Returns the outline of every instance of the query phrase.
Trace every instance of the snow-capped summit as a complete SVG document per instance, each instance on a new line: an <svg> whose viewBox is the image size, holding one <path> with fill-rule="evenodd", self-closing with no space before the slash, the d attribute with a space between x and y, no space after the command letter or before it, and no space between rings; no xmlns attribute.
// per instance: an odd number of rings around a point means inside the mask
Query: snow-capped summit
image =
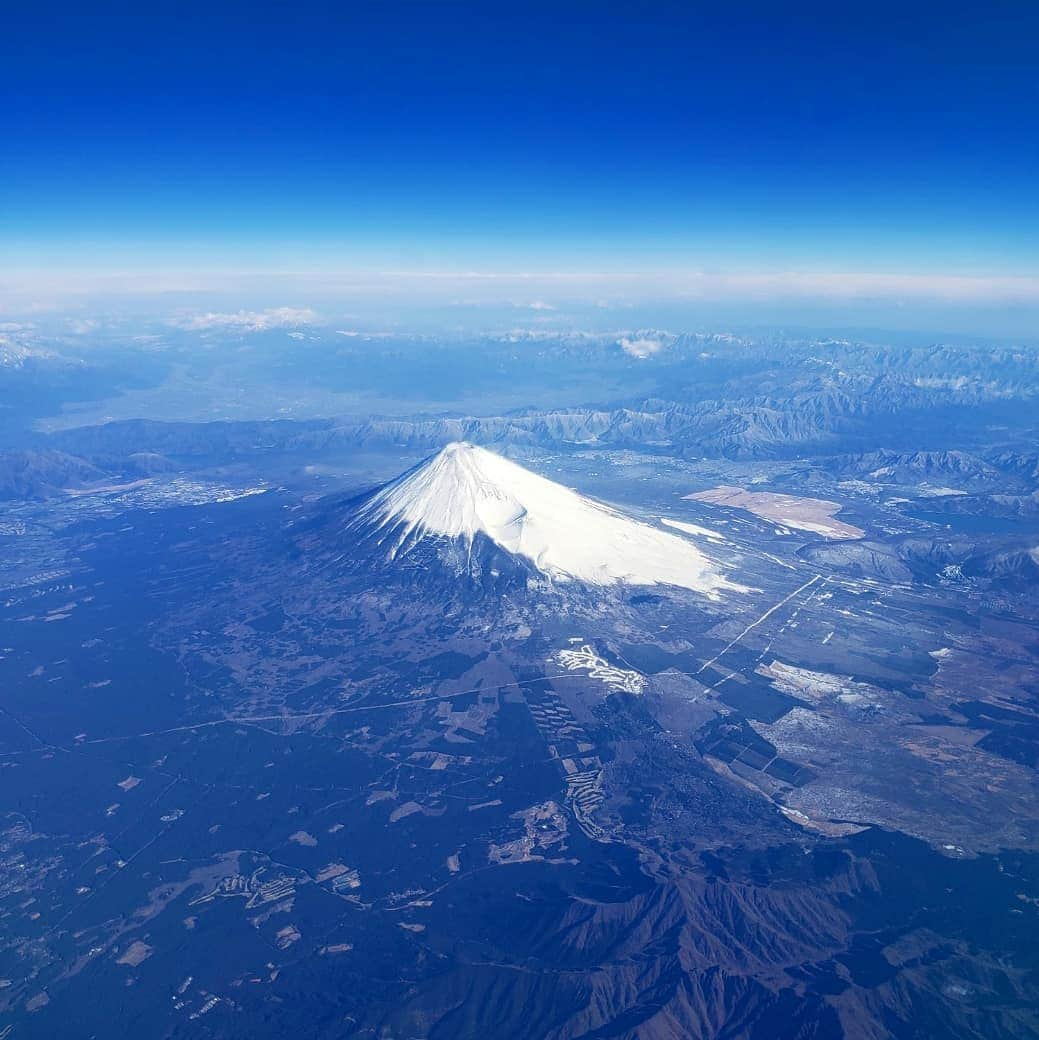
<svg viewBox="0 0 1039 1040"><path fill-rule="evenodd" d="M558 581L577 580L592 584L672 585L700 591L714 598L723 590L738 590L691 541L632 519L530 471L491 451L466 443L453 443L371 495L359 508L356 521L372 528L394 558L429 536L464 540L470 545L481 534L510 554L523 557L542 573Z"/></svg>

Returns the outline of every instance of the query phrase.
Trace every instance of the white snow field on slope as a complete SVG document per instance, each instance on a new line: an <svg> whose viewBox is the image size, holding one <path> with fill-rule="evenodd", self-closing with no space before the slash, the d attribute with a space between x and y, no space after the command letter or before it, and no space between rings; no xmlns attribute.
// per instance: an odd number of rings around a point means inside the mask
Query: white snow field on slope
<svg viewBox="0 0 1039 1040"><path fill-rule="evenodd" d="M723 577L716 566L690 541L626 517L567 488L535 474L491 451L465 443L452 443L425 462L379 490L361 506L357 517L394 536L391 558L417 539L429 535L472 540L480 532L507 552L527 558L542 573L560 582L575 579L591 584L670 585L695 590L715 599L723 591L744 591Z"/></svg>
<svg viewBox="0 0 1039 1040"><path fill-rule="evenodd" d="M717 531L700 526L692 523L666 518L661 518L661 523L672 528L677 529L694 536L706 538L712 541L724 542L726 540L724 535Z"/></svg>

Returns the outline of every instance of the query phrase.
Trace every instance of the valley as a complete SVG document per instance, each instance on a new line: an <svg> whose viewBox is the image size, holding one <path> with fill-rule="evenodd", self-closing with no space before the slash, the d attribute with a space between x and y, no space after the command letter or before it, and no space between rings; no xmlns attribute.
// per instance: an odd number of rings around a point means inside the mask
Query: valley
<svg viewBox="0 0 1039 1040"><path fill-rule="evenodd" d="M319 1030L411 1029L418 1020L453 1024L444 996L465 977L477 1009L492 998L518 1010L530 992L519 980L556 981L555 1018L529 1027L566 1037L588 1027L587 999L540 959L562 942L565 961L589 974L607 1020L623 1013L631 985L661 994L656 1012L639 1011L643 1030L672 1019L691 1029L708 1008L749 1003L766 1024L774 1007L790 1028L827 1030L910 987L921 994L961 985L980 1003L946 1006L934 1028L962 1032L981 1020L1012 1032L1015 1012L993 1010L984 995L1007 987L979 931L969 954L950 919L885 922L884 954L863 952L881 901L898 903L904 857L923 857L955 887L998 876L990 913L1030 914L1039 821L1033 774L1017 752L1036 709L1022 692L1037 687L1039 640L1015 636L1015 692L976 680L1007 653L990 587L923 579L884 583L817 554L834 543L810 530L802 543L758 518L738 520L714 502L683 501L674 533L742 588L717 599L696 588L556 581L474 529L463 553L441 534L394 553L351 524L365 492L306 499L286 488L240 497L224 481L173 506L109 491L67 500L65 522L40 524L42 506L20 506L8 522L22 554L9 557L1 667L9 687L0 761L17 807L6 818L8 956L33 968L1 993L27 1036L47 1034L54 1015L83 1014L83 986L121 992L127 1025L152 1002L170 950L189 960L172 996L170 1026L245 1034L303 978L341 994ZM464 908L473 901L511 925L509 947L474 923ZM783 874L793 848L824 881L809 889ZM376 965L409 965L407 992L387 979L370 988ZM762 931L749 945L719 922L736 914ZM938 942L945 952L921 964L902 951ZM751 879L738 875L740 857L766 857ZM635 955L653 966L637 985L626 966ZM343 980L369 980L359 1003ZM877 875L878 856L894 857L889 875ZM223 959L206 955L218 931ZM84 780L67 797L69 769Z"/></svg>

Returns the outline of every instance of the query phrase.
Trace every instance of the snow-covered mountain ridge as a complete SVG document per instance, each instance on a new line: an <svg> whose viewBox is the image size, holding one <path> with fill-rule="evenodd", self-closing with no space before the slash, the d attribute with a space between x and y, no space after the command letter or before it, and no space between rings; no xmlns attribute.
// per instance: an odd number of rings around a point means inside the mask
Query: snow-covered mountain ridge
<svg viewBox="0 0 1039 1040"><path fill-rule="evenodd" d="M371 495L359 508L353 522L373 529L381 545L386 545L392 559L426 537L458 538L470 544L482 534L508 553L525 558L543 574L557 581L577 580L594 585L669 585L695 590L715 599L724 591L738 591L742 588L726 580L717 566L690 540L635 520L534 473L501 456L472 444L455 442Z"/></svg>

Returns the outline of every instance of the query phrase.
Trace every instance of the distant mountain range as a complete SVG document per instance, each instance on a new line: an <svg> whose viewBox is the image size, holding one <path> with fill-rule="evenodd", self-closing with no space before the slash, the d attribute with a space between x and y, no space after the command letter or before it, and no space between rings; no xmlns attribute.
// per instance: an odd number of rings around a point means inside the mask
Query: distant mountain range
<svg viewBox="0 0 1039 1040"><path fill-rule="evenodd" d="M157 466L213 464L271 454L329 454L365 448L398 447L431 451L454 441L558 450L589 448L629 449L681 458L761 459L824 456L831 472L892 484L956 478L984 487L1003 481L1004 489L1027 493L1039 488L1039 455L1022 448L898 448L899 442L944 439L950 434L976 442L975 427L997 416L980 406L961 405L951 414L925 409L921 391L898 395L876 392L858 398L837 392L748 401L710 401L691 405L651 399L632 407L533 410L496 416L294 420L259 422L162 422L140 419L74 429L38 438L38 451L0 454L0 473L26 472L23 481L0 477L0 493L7 497L39 497L53 492L56 474L41 473L38 482L32 476L36 457L72 456L109 474L141 471L133 457L150 457ZM1012 406L1006 403L996 410L1005 417Z"/></svg>

